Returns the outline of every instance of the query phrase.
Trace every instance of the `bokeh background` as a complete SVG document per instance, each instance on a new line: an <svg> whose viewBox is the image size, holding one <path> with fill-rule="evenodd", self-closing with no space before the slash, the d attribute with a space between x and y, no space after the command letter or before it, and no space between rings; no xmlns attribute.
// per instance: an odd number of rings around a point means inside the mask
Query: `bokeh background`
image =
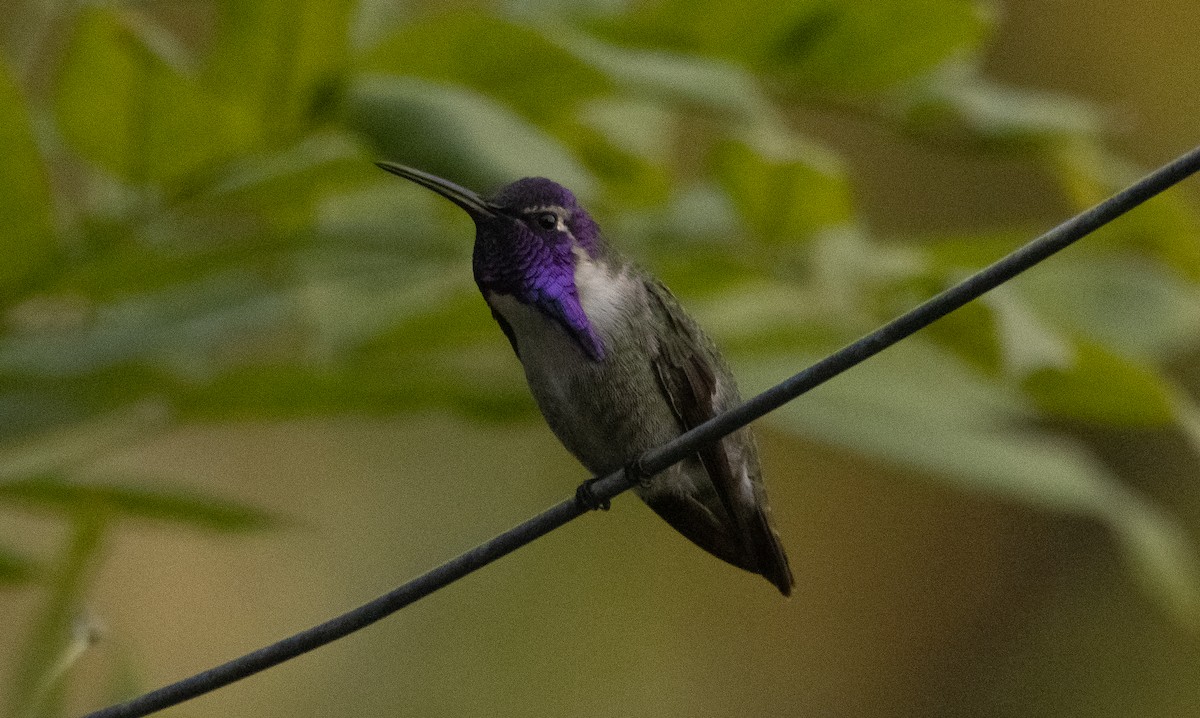
<svg viewBox="0 0 1200 718"><path fill-rule="evenodd" d="M614 241L667 281L727 350L746 391L758 391L1196 143L1200 6L1187 0L868 0L422 3L353 0L9 0L0 16L0 249L0 712L25 717L78 714L210 666L359 604L568 495L585 475L540 422L509 349L470 282L470 223L452 207L373 168L373 158L408 162L486 191L525 174L547 174L578 191ZM792 599L695 549L628 496L362 633L164 714L176 716L821 716L1173 716L1193 713L1200 698L1200 572L1198 564L1200 237L1195 186L1184 186L759 425L769 490L799 585Z"/></svg>

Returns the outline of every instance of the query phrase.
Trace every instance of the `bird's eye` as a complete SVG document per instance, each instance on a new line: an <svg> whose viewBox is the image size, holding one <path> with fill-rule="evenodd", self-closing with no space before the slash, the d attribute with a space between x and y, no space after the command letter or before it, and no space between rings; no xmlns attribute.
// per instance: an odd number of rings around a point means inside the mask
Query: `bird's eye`
<svg viewBox="0 0 1200 718"><path fill-rule="evenodd" d="M559 220L557 215L552 212L544 212L536 215L534 219L537 225L544 230L550 230L555 229L558 225Z"/></svg>

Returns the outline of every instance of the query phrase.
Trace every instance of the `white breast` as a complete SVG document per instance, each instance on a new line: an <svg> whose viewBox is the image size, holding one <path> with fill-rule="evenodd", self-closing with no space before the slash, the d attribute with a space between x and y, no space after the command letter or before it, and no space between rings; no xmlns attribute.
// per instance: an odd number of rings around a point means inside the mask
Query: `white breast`
<svg viewBox="0 0 1200 718"><path fill-rule="evenodd" d="M623 272L615 276L609 273L609 267L593 260L581 249L577 247L574 251L576 262L574 277L582 308L598 334L602 337L614 330L623 319L623 302L632 296L629 276Z"/></svg>
<svg viewBox="0 0 1200 718"><path fill-rule="evenodd" d="M626 321L624 303L636 288L629 286L633 280L624 271L613 276L607 266L591 259L583 250L575 248L576 262L574 276L581 307L596 333L603 341L614 332L622 329L621 323ZM512 326L523 361L540 360L537 355L548 354L558 361L564 360L564 354L584 356L582 351L561 325L545 316L541 311L508 295L493 294L487 297L488 303Z"/></svg>
<svg viewBox="0 0 1200 718"><path fill-rule="evenodd" d="M488 302L511 326L530 386L545 411L548 403L572 403L571 388L572 380L581 375L594 373L593 361L559 323L549 318L536 308L519 301L512 296L494 294L487 297ZM629 296L631 278L626 273L610 274L606 266L593 260L580 250L576 250L575 281L581 305L595 332L608 350L612 344L610 338L614 333L628 330L621 325L630 321L622 308L623 299Z"/></svg>

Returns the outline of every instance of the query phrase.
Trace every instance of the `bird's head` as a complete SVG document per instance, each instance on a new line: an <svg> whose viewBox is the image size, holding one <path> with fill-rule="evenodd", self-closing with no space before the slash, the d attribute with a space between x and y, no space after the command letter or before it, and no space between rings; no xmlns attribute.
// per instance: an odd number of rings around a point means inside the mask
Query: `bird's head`
<svg viewBox="0 0 1200 718"><path fill-rule="evenodd" d="M603 261L606 249L598 226L568 189L549 179L538 177L520 179L504 187L489 199L459 185L423 171L401 165L381 162L379 166L389 172L412 181L445 197L464 210L475 221L476 233L473 261L475 279L484 295L508 295L535 306L564 325L594 357L603 353L579 302L575 271L579 263Z"/></svg>

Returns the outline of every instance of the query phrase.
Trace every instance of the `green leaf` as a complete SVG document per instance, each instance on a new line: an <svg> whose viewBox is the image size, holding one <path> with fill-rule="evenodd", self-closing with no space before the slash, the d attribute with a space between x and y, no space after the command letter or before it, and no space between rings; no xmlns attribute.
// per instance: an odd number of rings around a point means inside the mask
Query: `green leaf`
<svg viewBox="0 0 1200 718"><path fill-rule="evenodd" d="M206 85L241 108L251 120L259 138L270 144L287 144L315 122L337 88L347 64L350 19L354 6L353 0L254 0L219 0L214 48L203 74Z"/></svg>
<svg viewBox="0 0 1200 718"><path fill-rule="evenodd" d="M494 422L528 418L534 412L518 363L475 288L463 289L469 274L399 284L380 296L346 294L336 300L341 309L330 303L334 296L322 300L327 322L326 353L337 361L300 360L233 368L205 384L180 387L175 401L184 417L199 420L281 418L345 412L377 416L434 408L447 409L472 418Z"/></svg>
<svg viewBox="0 0 1200 718"><path fill-rule="evenodd" d="M151 487L128 484L94 483L70 483L56 478L36 478L0 483L0 502L23 507L69 513L109 512L121 517L153 520L186 525L200 529L224 533L253 531L274 528L280 525L280 519L262 510L243 504L207 495L191 489Z"/></svg>
<svg viewBox="0 0 1200 718"><path fill-rule="evenodd" d="M699 55L691 56L659 51L634 49L606 43L583 35L561 32L555 37L562 45L585 62L607 75L615 85L632 95L703 111L718 117L737 119L747 123L755 123L774 116L775 110L760 88L753 74L735 65Z"/></svg>
<svg viewBox="0 0 1200 718"><path fill-rule="evenodd" d="M806 0L784 4L764 0L736 3L712 1L667 0L650 4L607 25L606 34L630 42L735 61L780 81L788 90L863 94L890 87L922 75L947 59L976 50L991 25L987 5L971 0Z"/></svg>
<svg viewBox="0 0 1200 718"><path fill-rule="evenodd" d="M1134 576L1171 617L1192 629L1200 622L1200 572L1194 547L1179 522L1124 486L1079 445L1020 427L1023 419L1033 417L1023 402L1000 386L985 384L954 362L911 339L776 411L769 417L773 425L803 437L847 448L858 454L921 471L948 485L1037 507L1098 520L1109 529L1125 552ZM774 359L762 358L740 364L739 376L750 392L795 372L807 362L791 356Z"/></svg>
<svg viewBox="0 0 1200 718"><path fill-rule="evenodd" d="M182 60L172 59L178 54L163 35L155 33L134 15L104 6L82 9L73 29L55 90L55 110L63 137L81 155L133 184L152 184L175 179L235 154L247 143L247 118L238 114L181 69Z"/></svg>
<svg viewBox="0 0 1200 718"><path fill-rule="evenodd" d="M1110 426L1157 427L1172 423L1175 417L1173 389L1155 369L1121 357L1096 343L1084 341L1075 345L1068 364L1041 368L1028 374L1022 382L1023 388L1043 412L1052 416Z"/></svg>
<svg viewBox="0 0 1200 718"><path fill-rule="evenodd" d="M715 297L714 307L728 306L730 311L722 313L732 317L748 311L748 307L727 294L733 293L764 299L758 306L763 306L765 319L774 325L780 317L791 317L792 304L784 308L777 306L772 314L765 306L781 298L771 292L771 287L761 291L759 268L741 243L731 243L723 245L699 243L688 246L676 235L671 235L675 241L665 242L653 252L653 267L655 275L662 279L680 297ZM747 327L735 318L731 324L737 328Z"/></svg>
<svg viewBox="0 0 1200 718"><path fill-rule="evenodd" d="M657 47L675 52L710 56L756 66L763 64L785 41L785 37L796 28L813 22L826 14L831 3L820 0L794 0L785 4L771 0L747 0L737 3L702 0L687 2L683 0L638 3L630 12L614 16L607 22L595 23L603 34L626 44L647 47Z"/></svg>
<svg viewBox="0 0 1200 718"><path fill-rule="evenodd" d="M603 180L606 191L605 196L617 206L651 208L662 204L669 198L672 187L670 162L675 134L679 128L679 115L657 101L622 97L609 97L593 100L582 107L578 115L579 126L572 131L569 140L573 149L583 162Z"/></svg>
<svg viewBox="0 0 1200 718"><path fill-rule="evenodd" d="M58 329L88 327L108 313L106 307L138 296L151 297L158 293L169 293L200 278L234 270L239 266L266 262L282 253L281 241L265 236L245 213L239 216L240 223L231 224L231 217L211 214L190 206L177 206L154 213L141 222L86 219L79 228L81 240L99 245L97 251L63 267L61 274L40 294L19 305L13 324L14 334L38 341ZM79 336L77 341L86 342L86 336Z"/></svg>
<svg viewBox="0 0 1200 718"><path fill-rule="evenodd" d="M40 386L53 395L63 395L93 411L122 405L150 394L190 417L243 416L292 416L342 410L379 414L413 406L437 405L432 399L457 382L452 403L470 407L469 387L445 375L446 358L415 363L413 357L440 347L459 329L476 324L475 339L485 335L504 345L470 280L467 236L454 256L465 258L458 267L447 267L443 248L430 256L430 243L393 232L385 245L374 249L336 238L274 259L287 262L287 275L266 286L248 264L239 272L221 272L163 290L133 295L121 301L90 306L77 324L33 327L0 339L0 376L21 387ZM467 286L473 304L463 317L446 316L429 336L415 336L391 344L407 322L440 311ZM372 353L381 342L387 347L382 361ZM485 397L482 412L497 414ZM413 391L413 401L397 395Z"/></svg>
<svg viewBox="0 0 1200 718"><path fill-rule="evenodd" d="M1013 286L1040 317L1074 335L1083 335L1100 344L1140 360L1163 359L1189 349L1200 336L1200 288L1163 264L1130 254L1105 252L1098 256L1072 256L1070 261L1048 262L1018 279Z"/></svg>
<svg viewBox="0 0 1200 718"><path fill-rule="evenodd" d="M925 335L977 370L990 375L999 374L1003 361L1001 346L997 338L996 318L986 304L980 301L974 301L941 318L924 330Z"/></svg>
<svg viewBox="0 0 1200 718"><path fill-rule="evenodd" d="M745 243L743 236L745 230L734 206L727 193L712 182L703 181L674 187L663 202L616 214L611 221L605 218L605 229L609 236L618 237L622 247L638 252L653 252L659 262L672 264L676 267L691 266L705 275L699 282L721 276L721 265L728 266L730 259L747 270L753 263L753 257L706 258L715 260L713 266L706 265L703 258L685 255L694 252L704 254L713 252L731 255L740 252L748 254L757 246ZM754 272L740 271L737 278L749 278ZM674 282L689 282L692 278L678 275Z"/></svg>
<svg viewBox="0 0 1200 718"><path fill-rule="evenodd" d="M1174 405L1177 422L1177 427L1190 444L1194 454L1200 454L1200 406L1190 392L1181 387L1177 387L1174 393Z"/></svg>
<svg viewBox="0 0 1200 718"><path fill-rule="evenodd" d="M911 238L913 243L920 245L925 261L931 271L936 270L944 277L965 276L1001 258L1031 239L1029 233L1015 229L980 233L922 236ZM1054 263L1045 263L1037 268L1041 271Z"/></svg>
<svg viewBox="0 0 1200 718"><path fill-rule="evenodd" d="M975 52L992 24L987 4L973 0L830 0L816 4L812 13L793 22L758 67L772 74L791 91L814 91L853 95L875 92L909 81L928 72L944 61Z"/></svg>
<svg viewBox="0 0 1200 718"><path fill-rule="evenodd" d="M717 175L757 237L773 243L796 242L832 225L849 222L853 213L849 183L838 161L825 151L809 144L783 128L760 124L752 131L744 132L738 139L724 143L717 151L715 161Z"/></svg>
<svg viewBox="0 0 1200 718"><path fill-rule="evenodd" d="M347 112L349 125L366 136L379 148L383 156L455 179L484 192L523 176L538 175L554 178L583 199L595 194L593 177L554 139L486 96L467 90L417 79L375 75L359 79L350 88Z"/></svg>
<svg viewBox="0 0 1200 718"><path fill-rule="evenodd" d="M983 301L992 310L1007 372L1017 380L1042 413L1058 418L1116 427L1159 427L1177 421L1175 385L1150 361L1160 342L1178 342L1196 333L1197 292L1187 286L1166 284L1164 276L1135 270L1139 263L1131 260L1115 264L1108 258L1093 263L1084 259L1056 271L1047 266L1047 276L1029 275L988 295ZM1173 316L1166 308L1190 294L1192 312L1182 311ZM1105 341L1079 336L1079 328L1095 331ZM1039 298L1037 302L1027 301L1030 294Z"/></svg>
<svg viewBox="0 0 1200 718"><path fill-rule="evenodd" d="M313 355L328 357L344 356L347 351L356 349L416 317L423 318L434 312L440 312L450 298L461 295L463 287L470 284L469 271L433 271L423 268L415 271L392 271L369 275L363 273L348 277L313 277L302 291L300 321L308 328ZM457 317L449 317L441 328L441 333L453 333ZM430 348L430 341L415 341L410 347ZM325 268L313 268L314 273Z"/></svg>
<svg viewBox="0 0 1200 718"><path fill-rule="evenodd" d="M669 160L675 135L680 129L680 118L658 101L623 97L599 97L580 108L580 121L601 134L614 145L639 156L658 163L664 163Z"/></svg>
<svg viewBox="0 0 1200 718"><path fill-rule="evenodd" d="M62 679L64 674L87 647L94 643L95 629L87 619L79 620L79 606L87 592L90 580L103 557L103 548L109 525L107 511L89 510L96 507L72 507L68 517L71 528L70 539L47 572L48 578L44 599L40 603L30 631L19 654L8 699L9 715L48 718L61 714L66 691ZM0 490L9 485L0 483Z"/></svg>
<svg viewBox="0 0 1200 718"><path fill-rule="evenodd" d="M82 375L136 363L156 366L184 376L204 377L229 361L227 353L233 341L255 337L263 348L293 325L298 298L264 284L249 265L172 285L162 291L135 295L111 304L88 307L89 312L81 321L65 325L31 326L24 332L11 332L0 339L0 374L29 377Z"/></svg>
<svg viewBox="0 0 1200 718"><path fill-rule="evenodd" d="M464 350L483 341L494 342L498 347L500 337L494 333L500 330L479 293L467 278L468 272L463 272L461 279L450 276L434 281L427 290L418 284L406 311L393 313L393 326L364 345L363 351L384 357L394 356L406 346L410 354L435 350Z"/></svg>
<svg viewBox="0 0 1200 718"><path fill-rule="evenodd" d="M286 202L298 193L304 196L330 191L323 188L314 189L312 185L330 181L327 176L355 178L367 170L369 159L352 136L340 132L322 132L307 136L299 142L280 151L244 156L225 170L209 190L213 196L224 202L233 202L236 209L253 210ZM370 177L375 178L377 173L371 170Z"/></svg>
<svg viewBox="0 0 1200 718"><path fill-rule="evenodd" d="M861 309L868 298L873 305L877 297L891 302L888 316L907 310L930 295L922 276L925 263L922 254L910 247L877 241L861 225L849 224L830 228L814 236L810 247L806 247L807 258L818 294L826 304L833 304L844 315L849 308ZM879 321L876 312L860 315L869 318L872 325ZM867 327L859 324L858 331L864 331ZM917 286L913 291L914 279Z"/></svg>
<svg viewBox="0 0 1200 718"><path fill-rule="evenodd" d="M517 24L478 12L441 13L405 26L382 42L363 58L360 65L367 72L419 77L435 82L467 86L503 103L524 117L544 127L572 121L583 101L608 92L611 84L605 75L550 40L537 28Z"/></svg>
<svg viewBox="0 0 1200 718"><path fill-rule="evenodd" d="M1120 492L1113 496L1110 510L1106 515L1118 546L1124 554L1134 576L1151 598L1155 600L1175 622L1194 633L1200 630L1200 563L1197 559L1193 537L1179 521L1132 492Z"/></svg>
<svg viewBox="0 0 1200 718"><path fill-rule="evenodd" d="M97 703L107 705L122 703L142 694L151 683L146 674L148 669L139 649L132 645L133 637L114 633L105 638L105 648L111 667Z"/></svg>
<svg viewBox="0 0 1200 718"><path fill-rule="evenodd" d="M320 206L315 229L316 239L312 253L312 262L325 262L363 267L369 264L410 266L430 264L430 271L437 273L453 262L467 276L474 236L470 219L460 210L435 193L411 187L371 165L376 171L375 182L324 200Z"/></svg>
<svg viewBox="0 0 1200 718"><path fill-rule="evenodd" d="M1192 282L1200 280L1200 218L1185 196L1177 192L1167 192L1150 199L1130 213L1095 231L1088 238L1088 246L1141 252L1162 261ZM1053 163L1067 195L1081 210L1096 204L1140 178L1145 173L1115 156L1094 141L1081 140L1059 146L1053 157Z"/></svg>
<svg viewBox="0 0 1200 718"><path fill-rule="evenodd" d="M975 491L994 494L1049 509L1092 515L1101 509L1112 481L1079 449L1040 435L1014 429L1014 425L1035 415L1023 399L999 386L984 382L943 353L915 340L891 349L772 414L771 423L802 436L853 450L857 453L926 472ZM739 377L749 393L792 374L810 362L798 357L752 359L739 366Z"/></svg>
<svg viewBox="0 0 1200 718"><path fill-rule="evenodd" d="M10 586L28 583L35 579L41 572L40 566L33 561L0 546L0 586Z"/></svg>
<svg viewBox="0 0 1200 718"><path fill-rule="evenodd" d="M0 227L5 228L0 238L0 253L5 258L0 264L0 294L11 293L34 272L45 266L57 249L52 216L52 203L47 175L34 138L25 101L6 65L0 62L0 147L4 148L4 160L0 165Z"/></svg>
<svg viewBox="0 0 1200 718"><path fill-rule="evenodd" d="M125 406L118 410L103 413L83 422L75 415L60 415L59 420L63 422L74 422L67 426L39 432L32 438L6 444L0 450L0 480L22 478L33 475L65 472L105 454L124 448L164 430L170 424L171 416L160 403L148 401Z"/></svg>
<svg viewBox="0 0 1200 718"><path fill-rule="evenodd" d="M1061 95L999 84L983 76L975 62L948 63L922 82L901 88L890 112L896 114L906 129L919 135L945 142L957 137L991 148L1007 148L1027 150L1080 137L1097 137L1105 130L1107 118L1094 106L1083 101Z"/></svg>
<svg viewBox="0 0 1200 718"><path fill-rule="evenodd" d="M328 208L342 202L345 195L370 184L381 186L387 176L373 165L357 139L346 132L327 131L307 135L302 141L277 151L240 155L188 192L133 219L86 218L80 226L82 242L92 249L81 259L66 266L48 291L65 297L43 296L29 303L29 314L35 316L59 304L74 308L83 318L91 310L81 301L83 297L101 304L193 283L198 278L255 266L276 271L312 242L311 230ZM346 253L356 252L362 243L351 237ZM398 197L394 180L386 186ZM387 229L393 241L397 224Z"/></svg>
<svg viewBox="0 0 1200 718"><path fill-rule="evenodd" d="M1020 297L1011 285L998 288L979 300L991 310L995 328L995 338L1000 351L1004 369L1009 376L1023 378L1034 372L1041 371L1049 367L1061 367L1070 365L1074 355L1074 341L1062 331L1049 324Z"/></svg>
<svg viewBox="0 0 1200 718"><path fill-rule="evenodd" d="M482 370L479 364L432 361L392 361L367 360L332 366L290 364L261 367L247 367L226 373L212 383L182 392L179 399L181 414L189 419L206 421L291 418L336 413L351 413L370 416L391 416L400 413L442 408L479 421L504 422L533 417L536 410L515 366L502 376ZM485 353L473 347L471 355L477 359Z"/></svg>
<svg viewBox="0 0 1200 718"><path fill-rule="evenodd" d="M1200 336L1200 290L1187 276L1174 267L1123 249L1093 247L1090 236L1067 260L1046 262L1020 277L1002 291L1005 300L1027 304L1025 310L1069 334L1086 336L1137 358L1161 358L1185 349ZM929 269L942 285L962 278L992 262L1029 240L1032 233L1003 232L994 234L930 238L918 242Z"/></svg>
<svg viewBox="0 0 1200 718"><path fill-rule="evenodd" d="M279 151L240 157L229 165L202 194L192 199L191 206L223 218L240 213L256 217L277 233L301 232L312 225L324 203L379 179L380 174L356 139L345 132L319 132L304 137L300 142Z"/></svg>

